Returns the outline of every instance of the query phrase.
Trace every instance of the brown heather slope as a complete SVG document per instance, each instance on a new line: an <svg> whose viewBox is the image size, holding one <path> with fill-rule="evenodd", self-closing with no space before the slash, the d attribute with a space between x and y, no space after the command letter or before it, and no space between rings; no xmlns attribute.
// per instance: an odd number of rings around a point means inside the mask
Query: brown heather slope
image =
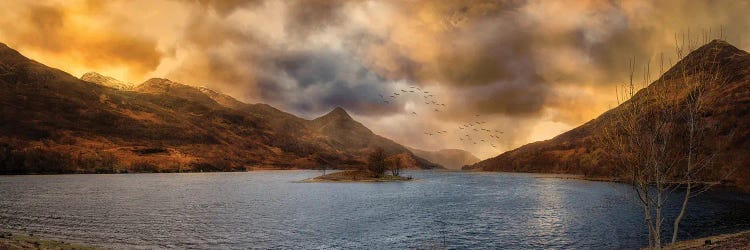
<svg viewBox="0 0 750 250"><path fill-rule="evenodd" d="M706 108L706 121L716 126L716 135L707 140L705 152L712 152L719 145L726 147L717 157L712 167L713 173L733 171L729 181L744 189L750 188L750 54L723 41L715 40L691 53L663 75L665 84L652 83L648 88L657 88L661 91L666 91L676 98L685 98L686 91L673 83L684 65L687 72L691 72L700 64L696 62L714 62L726 80L722 83L712 83L706 86L705 98ZM593 139L602 133L601 127L613 119L613 115L622 110L624 106L618 106L595 119L549 140L531 143L467 167L465 169L491 171L580 174L593 177L612 177L616 171L597 156L599 151ZM631 100L644 101L644 95L640 91Z"/></svg>
<svg viewBox="0 0 750 250"><path fill-rule="evenodd" d="M441 165L449 169L461 169L463 166L475 164L481 160L469 152L464 150L456 149L445 149L433 151L429 151L411 148L410 149L414 154L427 160Z"/></svg>
<svg viewBox="0 0 750 250"><path fill-rule="evenodd" d="M231 171L258 168L316 168L323 164L333 168L359 168L363 166L368 153L378 145L391 154L402 153L414 158L419 163L418 168L433 168L438 166L413 155L402 146L358 127L337 124L359 123L348 118L327 123L322 128L319 122L302 119L264 104L245 104L223 94L204 88L197 88L163 79L151 79L125 92L109 84L117 79L88 73L84 81L29 59L0 43L0 121L0 173L142 172L167 171ZM337 138L336 134L347 134L351 139L372 142L365 144L350 144ZM346 112L338 109L331 113ZM356 131L334 131L351 129Z"/></svg>

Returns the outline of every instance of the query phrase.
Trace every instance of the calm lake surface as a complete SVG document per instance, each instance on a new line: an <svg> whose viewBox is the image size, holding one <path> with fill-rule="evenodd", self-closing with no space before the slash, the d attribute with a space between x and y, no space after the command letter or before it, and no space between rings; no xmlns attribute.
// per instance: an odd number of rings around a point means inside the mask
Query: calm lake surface
<svg viewBox="0 0 750 250"><path fill-rule="evenodd" d="M438 172L425 171L407 172L422 181L395 183L294 183L321 174L315 171L259 171L242 173L84 175L16 176L0 176L0 228L30 231L66 240L116 248L365 248L369 249L416 248L582 248L637 248L647 244L641 209L631 196L627 186L610 183L544 178L529 174ZM683 239L750 229L750 196L731 192L712 192L692 201L684 226Z"/></svg>

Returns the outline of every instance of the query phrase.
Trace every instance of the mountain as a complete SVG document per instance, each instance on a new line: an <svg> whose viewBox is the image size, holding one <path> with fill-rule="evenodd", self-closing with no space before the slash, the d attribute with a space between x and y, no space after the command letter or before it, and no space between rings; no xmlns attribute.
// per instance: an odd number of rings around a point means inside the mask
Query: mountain
<svg viewBox="0 0 750 250"><path fill-rule="evenodd" d="M717 135L708 139L705 144L709 152L714 151L721 144L725 144L727 148L717 155L712 169L714 173L732 171L729 181L741 187L750 187L750 54L720 40L715 40L690 53L662 76L662 84L657 81L646 87L659 92L668 93L675 98L688 98L686 88L674 83L682 72L687 72L689 77L701 65L715 65L719 70L725 81L706 83L703 102L706 113L705 121L716 126ZM621 105L580 126L546 141L540 141L528 144L465 168L474 170L497 171L582 174L589 176L604 176L611 177L615 171L597 156L599 149L594 142L595 138L603 133L603 126L613 120L615 114L626 111L626 107ZM642 91L629 100L639 102L646 101Z"/></svg>
<svg viewBox="0 0 750 250"><path fill-rule="evenodd" d="M456 149L445 149L434 151L429 151L411 148L409 148L414 154L427 160L441 165L449 169L461 169L463 166L475 164L481 160L469 152L464 150Z"/></svg>
<svg viewBox="0 0 750 250"><path fill-rule="evenodd" d="M341 107L315 120L306 120L264 104L246 104L224 94L202 87L193 87L166 79L154 78L129 88L117 87L121 82L113 78L94 73L87 73L80 79L27 58L0 42L0 103L3 107L0 111L0 173L136 172L219 171L230 171L262 168L281 169L295 168L308 169L326 165L330 168L354 169L364 167L369 153L377 147L382 147L391 155L403 154L413 159L417 168L434 168L439 166L414 155L403 146L375 134L361 124L355 121Z"/></svg>
<svg viewBox="0 0 750 250"><path fill-rule="evenodd" d="M86 81L96 83L105 86L121 90L131 90L135 87L132 83L124 82L108 76L105 76L95 72L89 72L82 75L80 79Z"/></svg>

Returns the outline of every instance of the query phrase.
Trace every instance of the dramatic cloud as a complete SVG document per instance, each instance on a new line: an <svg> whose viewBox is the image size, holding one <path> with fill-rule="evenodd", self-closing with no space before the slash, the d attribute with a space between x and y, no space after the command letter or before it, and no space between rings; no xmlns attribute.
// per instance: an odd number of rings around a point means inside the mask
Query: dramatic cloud
<svg viewBox="0 0 750 250"><path fill-rule="evenodd" d="M634 57L640 65L664 52L667 64L674 63L673 46L676 34L687 33L699 40L721 36L742 49L747 44L740 36L750 30L749 2L743 1L651 1L645 0L591 1L387 1L350 0L276 1L268 0L78 1L12 1L0 1L0 41L43 63L80 75L88 71L95 71L131 82L140 82L152 77L165 77L188 84L206 86L229 94L247 102L265 102L310 119L340 105L377 132L407 145L429 149L451 147L469 150L481 157L487 157L534 140L545 139L590 120L614 104L614 87L627 78L627 60ZM467 134L474 138L487 138L486 132L458 129L471 122L487 130L504 132L500 140L472 141L464 140ZM449 133L429 136L429 132L444 131Z"/></svg>
<svg viewBox="0 0 750 250"><path fill-rule="evenodd" d="M54 58L54 64L65 65L74 65L81 68L105 68L122 66L122 70L135 75L140 75L150 72L159 65L162 54L157 50L155 39L132 33L112 31L108 26L109 22L94 23L100 6L93 4L89 5L67 6L60 4L52 4L46 5L29 2L19 6L12 3L2 4L3 14L0 24L4 27L0 37L7 42L20 47L25 50L31 50ZM86 15L91 18L80 18L80 15Z"/></svg>

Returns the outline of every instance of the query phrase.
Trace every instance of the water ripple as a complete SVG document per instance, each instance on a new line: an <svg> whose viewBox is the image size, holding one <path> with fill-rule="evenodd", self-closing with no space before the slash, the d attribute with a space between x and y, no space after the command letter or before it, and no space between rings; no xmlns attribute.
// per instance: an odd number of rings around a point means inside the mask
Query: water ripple
<svg viewBox="0 0 750 250"><path fill-rule="evenodd" d="M525 174L488 174L425 172L407 173L423 181L403 183L294 183L319 174L314 171L269 171L241 173L94 175L19 176L0 176L0 225L4 228L31 231L74 241L115 248L222 249L270 248L293 249L380 249L409 248L426 249L447 247L452 249L501 248L521 249L536 248L588 249L637 248L644 245L645 233L639 207L629 196L627 187L617 184L541 178ZM750 228L750 196L743 194L715 192L692 201L681 237L698 237ZM677 209L676 205L669 205L670 215Z"/></svg>

